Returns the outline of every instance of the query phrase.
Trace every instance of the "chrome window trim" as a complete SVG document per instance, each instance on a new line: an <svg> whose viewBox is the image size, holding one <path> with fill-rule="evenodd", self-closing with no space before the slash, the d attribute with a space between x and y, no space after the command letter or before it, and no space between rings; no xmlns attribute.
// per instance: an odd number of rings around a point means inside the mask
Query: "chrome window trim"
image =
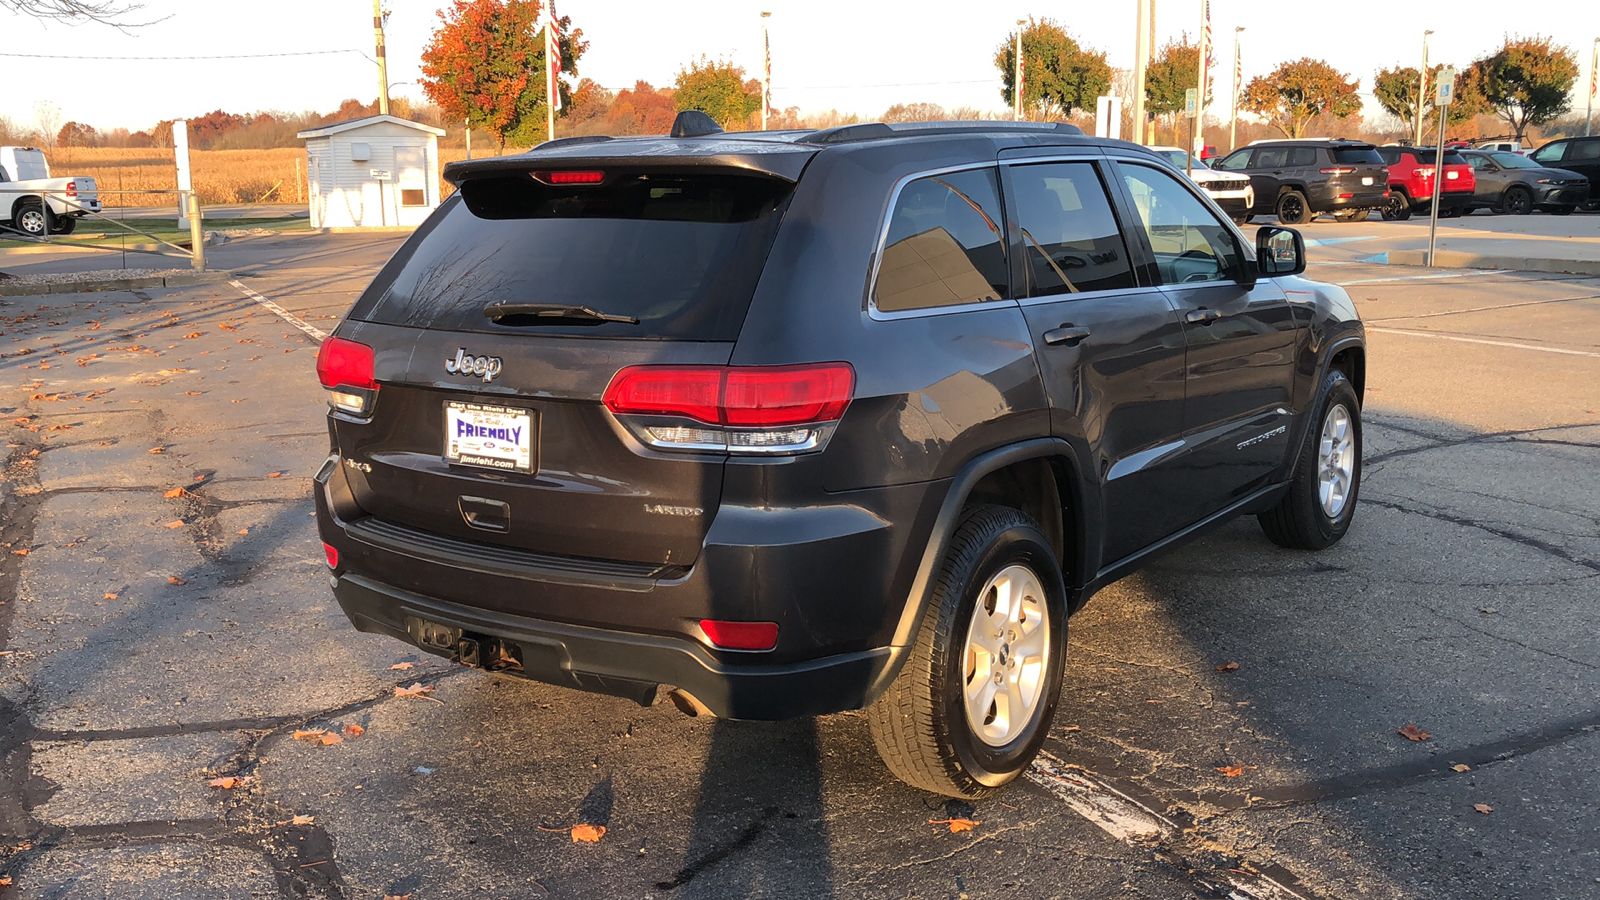
<svg viewBox="0 0 1600 900"><path fill-rule="evenodd" d="M946 306L890 311L880 311L876 305L876 288L893 214L905 186L919 179L960 172L995 169L997 193L1004 195L998 172L999 164L993 160L918 171L902 177L895 184L881 218L881 224L875 246L866 295L866 310L870 318L881 321L960 313L985 308L1016 307L1016 297ZM1009 233L1002 233L1001 239L1005 252L1008 271L1011 265L1009 239Z"/></svg>

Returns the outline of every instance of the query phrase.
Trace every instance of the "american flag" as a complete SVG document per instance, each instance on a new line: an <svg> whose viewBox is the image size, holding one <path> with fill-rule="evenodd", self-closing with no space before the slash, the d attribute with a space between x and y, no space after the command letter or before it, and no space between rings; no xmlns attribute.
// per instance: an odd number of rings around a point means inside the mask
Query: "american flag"
<svg viewBox="0 0 1600 900"><path fill-rule="evenodd" d="M547 0L545 7L546 18L545 27L545 51L547 63L547 80L549 100L554 110L558 111L562 109L558 79L562 70L560 47L559 21L555 14L552 0Z"/></svg>
<svg viewBox="0 0 1600 900"><path fill-rule="evenodd" d="M1208 72L1215 66L1214 47L1211 23L1209 0L1202 0L1203 25L1202 34L1202 50L1205 60L1205 68Z"/></svg>
<svg viewBox="0 0 1600 900"><path fill-rule="evenodd" d="M770 36L764 26L763 30L764 50L765 54L764 67L765 76L763 88L763 103L766 116L771 116L772 107L771 84L771 63Z"/></svg>
<svg viewBox="0 0 1600 900"><path fill-rule="evenodd" d="M1236 51L1235 70L1233 84L1233 104L1237 105L1238 99L1242 86L1242 59L1236 47Z"/></svg>

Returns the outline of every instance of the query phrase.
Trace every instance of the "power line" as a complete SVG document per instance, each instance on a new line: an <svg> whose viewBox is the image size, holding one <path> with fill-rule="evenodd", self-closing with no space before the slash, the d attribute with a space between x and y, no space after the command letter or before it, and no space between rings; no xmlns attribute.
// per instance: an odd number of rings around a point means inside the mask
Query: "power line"
<svg viewBox="0 0 1600 900"><path fill-rule="evenodd" d="M0 52L0 57L75 60L118 61L186 61L252 59L328 55L352 53L367 56L363 51L355 49L330 50L253 54L208 55L192 56L103 56L57 55Z"/></svg>

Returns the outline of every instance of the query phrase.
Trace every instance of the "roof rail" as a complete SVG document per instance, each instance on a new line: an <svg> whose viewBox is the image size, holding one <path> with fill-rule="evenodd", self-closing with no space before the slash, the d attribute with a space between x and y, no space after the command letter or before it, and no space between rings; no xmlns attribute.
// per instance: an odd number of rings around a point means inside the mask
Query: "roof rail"
<svg viewBox="0 0 1600 900"><path fill-rule="evenodd" d="M928 122L886 124L880 122L841 126L817 131L797 138L800 143L833 144L882 139L892 137L907 137L928 135L969 134L1005 132L1083 136L1082 129L1069 123L1060 122L1048 123L992 121L934 121Z"/></svg>
<svg viewBox="0 0 1600 900"><path fill-rule="evenodd" d="M674 138L699 137L724 133L723 129L707 114L698 110L683 110L677 114L669 135Z"/></svg>

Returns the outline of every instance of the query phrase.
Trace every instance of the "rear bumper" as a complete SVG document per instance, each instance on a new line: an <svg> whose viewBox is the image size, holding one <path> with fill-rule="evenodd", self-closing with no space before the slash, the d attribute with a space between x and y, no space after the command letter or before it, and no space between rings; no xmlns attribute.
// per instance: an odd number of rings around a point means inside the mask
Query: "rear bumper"
<svg viewBox="0 0 1600 900"><path fill-rule="evenodd" d="M378 522L355 505L339 456L331 456L316 476L317 518L322 540L339 551L332 589L351 622L360 630L387 634L436 654L472 664L471 644L464 653L458 641L502 641L522 661L520 675L548 683L647 701L660 683L686 690L720 717L778 719L860 708L876 698L897 669L902 648L890 646L914 573L898 563L921 558L906 548L913 534L924 533L922 509L937 510L948 482L835 494L831 505L756 509L723 503L692 566L628 572L630 565L556 558L510 547L463 541ZM711 648L698 623L705 619L778 622L778 646L763 653ZM430 642L417 628L426 622L461 632L455 640Z"/></svg>
<svg viewBox="0 0 1600 900"><path fill-rule="evenodd" d="M472 649L483 647L490 639L500 641L521 666L503 671L549 684L633 699L648 706L660 684L671 684L694 696L716 716L746 719L775 720L828 713L865 706L876 695L874 688L892 671L903 648L880 648L784 665L737 665L716 660L702 647L685 639L550 622L496 613L406 592L367 577L347 574L330 579L336 598L353 625L360 631L386 634L458 662L464 662L461 642L445 648L420 640L417 620L457 631ZM476 663L490 665L482 655Z"/></svg>
<svg viewBox="0 0 1600 900"><path fill-rule="evenodd" d="M1343 191L1340 193L1351 193L1350 197L1342 197L1335 194L1324 199L1319 203L1314 202L1313 209L1317 212L1334 211L1352 209L1380 209L1386 204L1388 197L1387 190L1375 190L1370 188L1362 192Z"/></svg>

